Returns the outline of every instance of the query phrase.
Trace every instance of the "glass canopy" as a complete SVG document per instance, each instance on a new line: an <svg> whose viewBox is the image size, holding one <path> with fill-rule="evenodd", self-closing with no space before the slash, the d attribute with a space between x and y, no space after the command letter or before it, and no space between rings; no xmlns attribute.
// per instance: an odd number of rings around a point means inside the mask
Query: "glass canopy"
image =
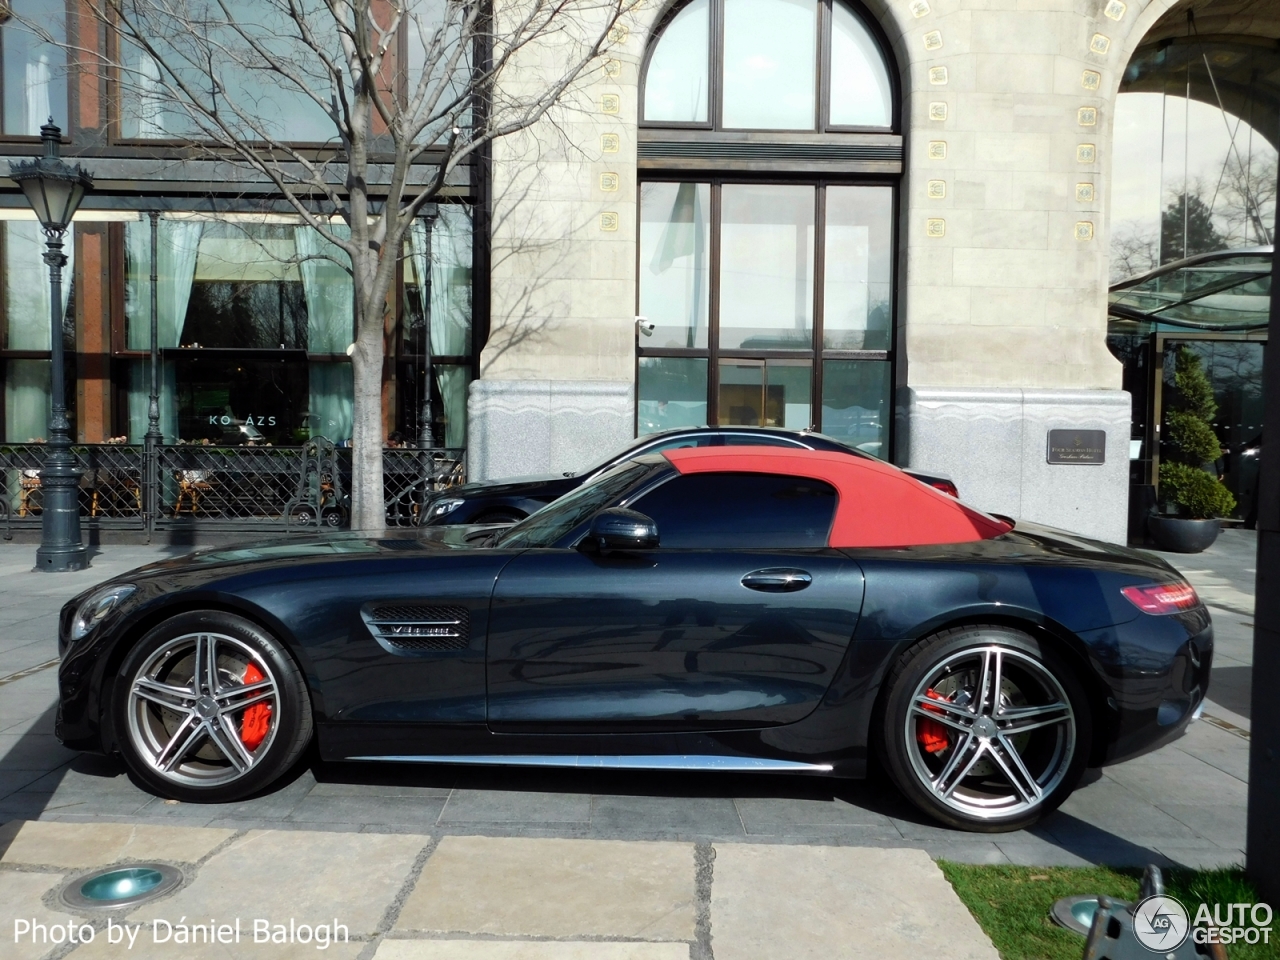
<svg viewBox="0 0 1280 960"><path fill-rule="evenodd" d="M1149 272L1113 285L1108 296L1111 333L1147 334L1158 331L1246 332L1266 329L1269 316L1273 246L1261 246L1202 254L1166 264Z"/></svg>

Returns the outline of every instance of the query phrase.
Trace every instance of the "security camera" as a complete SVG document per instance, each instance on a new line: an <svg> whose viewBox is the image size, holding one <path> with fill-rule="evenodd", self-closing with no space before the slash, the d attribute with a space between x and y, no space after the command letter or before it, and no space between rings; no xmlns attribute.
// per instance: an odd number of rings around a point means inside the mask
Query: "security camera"
<svg viewBox="0 0 1280 960"><path fill-rule="evenodd" d="M642 335L647 337L652 336L656 328L656 323L643 316L637 316L636 319L637 328Z"/></svg>

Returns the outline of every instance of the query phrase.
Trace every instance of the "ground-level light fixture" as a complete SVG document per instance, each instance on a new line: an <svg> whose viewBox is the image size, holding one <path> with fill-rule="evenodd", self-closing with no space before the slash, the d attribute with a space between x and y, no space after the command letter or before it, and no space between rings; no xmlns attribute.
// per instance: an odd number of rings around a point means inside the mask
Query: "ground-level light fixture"
<svg viewBox="0 0 1280 960"><path fill-rule="evenodd" d="M102 868L87 875L75 878L62 889L61 898L66 905L76 909L116 909L133 906L163 896L178 887L183 882L183 874L174 866L162 863L136 863Z"/></svg>

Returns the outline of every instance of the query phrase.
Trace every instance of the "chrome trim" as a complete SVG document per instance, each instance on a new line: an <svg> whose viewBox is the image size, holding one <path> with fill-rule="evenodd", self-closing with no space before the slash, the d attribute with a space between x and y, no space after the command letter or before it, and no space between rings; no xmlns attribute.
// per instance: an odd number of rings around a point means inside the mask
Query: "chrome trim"
<svg viewBox="0 0 1280 960"><path fill-rule="evenodd" d="M1193 711L1190 720L1192 722L1200 720L1204 713L1207 701L1202 699Z"/></svg>
<svg viewBox="0 0 1280 960"><path fill-rule="evenodd" d="M392 755L388 756L347 756L348 761L516 766L576 768L745 772L801 771L831 772L833 764L750 757L733 757L710 755L585 755Z"/></svg>

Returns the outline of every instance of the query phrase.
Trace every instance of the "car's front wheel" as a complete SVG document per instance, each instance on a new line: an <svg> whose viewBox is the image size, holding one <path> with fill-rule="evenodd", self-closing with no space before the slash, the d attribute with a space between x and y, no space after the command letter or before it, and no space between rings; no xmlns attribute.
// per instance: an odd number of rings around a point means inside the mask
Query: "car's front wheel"
<svg viewBox="0 0 1280 960"><path fill-rule="evenodd" d="M313 733L311 709L305 681L293 659L276 639L249 620L223 611L193 611L168 619L143 637L123 662L114 699L117 742L130 769L156 793L179 800L199 802L227 802L255 793L282 775L297 761Z"/></svg>
<svg viewBox="0 0 1280 960"><path fill-rule="evenodd" d="M1021 631L995 624L945 630L924 640L906 652L891 671L882 726L882 755L890 776L909 799L928 814L952 826L974 831L993 832L1022 829L1057 807L1071 793L1082 774L1089 751L1091 723L1087 697L1073 670L1051 645Z"/></svg>

